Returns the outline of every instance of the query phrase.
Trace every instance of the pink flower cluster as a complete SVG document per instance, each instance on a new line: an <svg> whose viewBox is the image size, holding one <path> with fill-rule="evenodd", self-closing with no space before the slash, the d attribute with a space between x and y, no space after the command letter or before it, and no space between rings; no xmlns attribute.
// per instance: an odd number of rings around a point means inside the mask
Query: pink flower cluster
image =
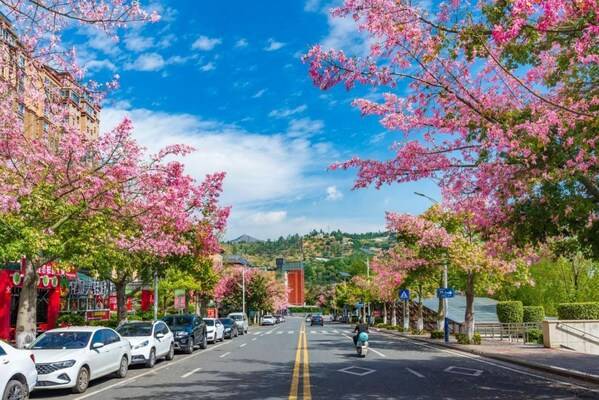
<svg viewBox="0 0 599 400"><path fill-rule="evenodd" d="M417 245L421 247L436 248L446 248L450 246L452 242L452 238L445 228L437 225L431 221L419 216L414 216L407 214L400 214L388 212L386 215L387 223L387 229L398 234L401 238L405 236L414 240Z"/></svg>

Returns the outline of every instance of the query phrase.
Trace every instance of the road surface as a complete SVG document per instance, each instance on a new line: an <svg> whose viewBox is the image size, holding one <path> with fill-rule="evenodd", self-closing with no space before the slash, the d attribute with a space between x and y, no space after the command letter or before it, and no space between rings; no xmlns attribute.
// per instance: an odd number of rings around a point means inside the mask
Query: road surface
<svg viewBox="0 0 599 400"><path fill-rule="evenodd" d="M178 354L172 362L160 362L152 369L132 367L125 379L107 378L92 382L87 392L81 395L74 395L67 391L40 391L32 393L32 399L106 400L185 399L374 399L386 400L391 399L477 399L599 399L599 388L587 383L576 382L504 363L376 332L371 332L371 350L366 358L357 358L351 339L351 326L326 323L324 327L311 327L299 318L288 318L286 322L273 327L252 327L247 335L210 346L205 350L197 350L191 355Z"/></svg>

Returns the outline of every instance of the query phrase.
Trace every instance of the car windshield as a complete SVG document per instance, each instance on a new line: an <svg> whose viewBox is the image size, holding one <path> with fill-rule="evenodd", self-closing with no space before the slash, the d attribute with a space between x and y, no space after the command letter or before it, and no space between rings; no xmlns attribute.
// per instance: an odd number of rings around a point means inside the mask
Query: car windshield
<svg viewBox="0 0 599 400"><path fill-rule="evenodd" d="M225 326L229 326L233 325L234 321L232 319L228 318L221 318L223 319L219 319L221 323Z"/></svg>
<svg viewBox="0 0 599 400"><path fill-rule="evenodd" d="M43 334L31 345L31 349L37 350L70 349L78 349L86 347L93 332L82 332L70 331L68 332L47 332Z"/></svg>
<svg viewBox="0 0 599 400"><path fill-rule="evenodd" d="M150 336L152 333L152 323L131 323L129 324L125 324L121 326L116 329L118 333L122 336L128 337L143 336Z"/></svg>
<svg viewBox="0 0 599 400"><path fill-rule="evenodd" d="M243 319L241 315L231 315L228 317L234 319L232 320L241 321Z"/></svg>
<svg viewBox="0 0 599 400"><path fill-rule="evenodd" d="M166 324L170 326L185 325L190 324L192 319L190 316L168 316L170 317L165 317L163 320Z"/></svg>
<svg viewBox="0 0 599 400"><path fill-rule="evenodd" d="M214 326L215 322L214 320L206 319L204 320L207 326Z"/></svg>

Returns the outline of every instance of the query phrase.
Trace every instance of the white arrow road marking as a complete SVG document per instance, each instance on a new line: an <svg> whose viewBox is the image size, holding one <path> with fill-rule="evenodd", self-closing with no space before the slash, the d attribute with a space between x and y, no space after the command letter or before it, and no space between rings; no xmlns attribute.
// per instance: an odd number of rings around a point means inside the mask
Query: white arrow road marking
<svg viewBox="0 0 599 400"><path fill-rule="evenodd" d="M406 368L407 371L420 378L425 378L425 376L418 372L412 369L408 368Z"/></svg>
<svg viewBox="0 0 599 400"><path fill-rule="evenodd" d="M181 376L181 378L186 378L201 370L203 368L197 368Z"/></svg>
<svg viewBox="0 0 599 400"><path fill-rule="evenodd" d="M223 354L218 357L223 358L230 354L230 352L227 352Z"/></svg>

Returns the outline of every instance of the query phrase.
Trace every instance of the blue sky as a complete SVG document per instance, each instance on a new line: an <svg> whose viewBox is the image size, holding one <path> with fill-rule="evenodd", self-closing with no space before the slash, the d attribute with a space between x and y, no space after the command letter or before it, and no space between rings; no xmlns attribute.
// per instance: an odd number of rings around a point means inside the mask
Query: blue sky
<svg viewBox="0 0 599 400"><path fill-rule="evenodd" d="M150 3L150 8L158 8L164 17L159 23L134 27L124 33L118 42L90 30L80 30L73 36L81 62L88 70L88 77L103 80L118 72L122 88L110 96L102 110L102 128L111 128L125 114L133 119L136 137L152 151L168 143L187 143L197 148L196 152L185 160L187 171L200 179L205 173L222 170L228 173L222 202L233 207L226 239L245 233L262 239L317 229L359 232L384 229L384 210L422 212L430 203L412 193L419 191L438 198L438 188L431 182L398 185L381 189L351 190L355 172L326 171L330 163L355 156L383 158L391 156L390 146L401 134L386 131L375 118L363 118L350 104L355 97L379 98L381 93L365 87L347 93L342 87L324 93L313 86L299 57L313 44L320 43L328 47L342 48L352 54L363 54L367 47L352 20L332 19L327 12L332 3L315 0L240 2L206 2L161 0Z"/></svg>

